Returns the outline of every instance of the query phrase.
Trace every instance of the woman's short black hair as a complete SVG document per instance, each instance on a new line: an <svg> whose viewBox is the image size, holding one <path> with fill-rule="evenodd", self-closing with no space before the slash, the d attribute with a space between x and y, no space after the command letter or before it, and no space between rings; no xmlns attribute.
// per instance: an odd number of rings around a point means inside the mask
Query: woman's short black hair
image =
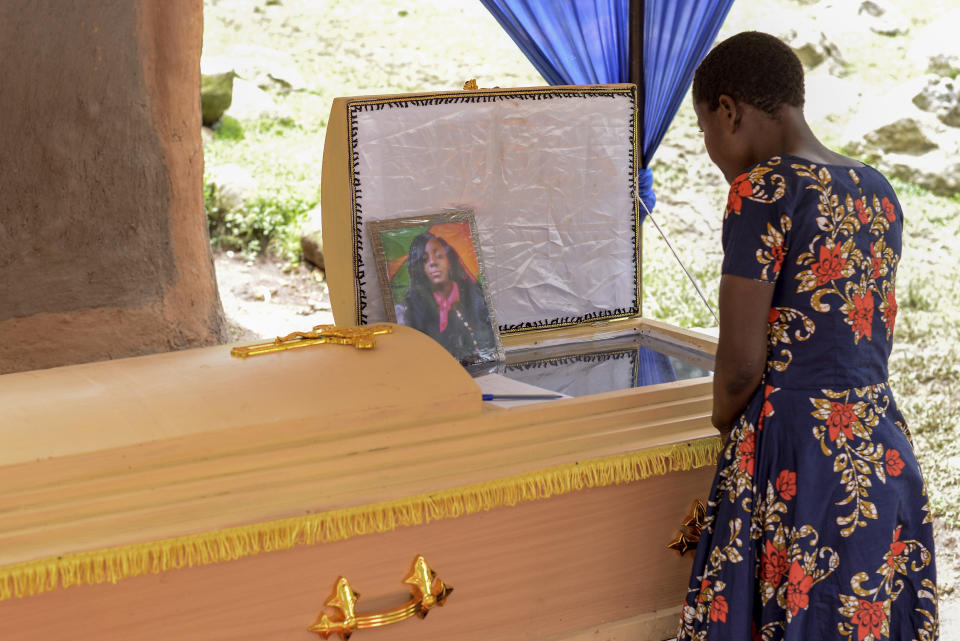
<svg viewBox="0 0 960 641"><path fill-rule="evenodd" d="M774 36L756 31L750 31L735 35L725 40L712 49L699 65L694 76L692 92L695 103L706 103L711 111L718 108L720 95L725 94L774 116L783 104L802 108L804 103L804 74L802 64L797 56L789 46Z"/></svg>

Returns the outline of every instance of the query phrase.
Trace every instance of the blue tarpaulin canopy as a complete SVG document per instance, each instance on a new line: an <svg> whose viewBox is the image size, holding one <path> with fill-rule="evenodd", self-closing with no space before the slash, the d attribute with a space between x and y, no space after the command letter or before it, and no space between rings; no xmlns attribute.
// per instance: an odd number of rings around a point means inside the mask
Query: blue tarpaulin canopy
<svg viewBox="0 0 960 641"><path fill-rule="evenodd" d="M639 177L640 196L650 209L655 202L649 164L690 85L695 68L710 48L734 0L481 0L550 85L602 84L632 82L638 85L641 103L642 167Z"/></svg>

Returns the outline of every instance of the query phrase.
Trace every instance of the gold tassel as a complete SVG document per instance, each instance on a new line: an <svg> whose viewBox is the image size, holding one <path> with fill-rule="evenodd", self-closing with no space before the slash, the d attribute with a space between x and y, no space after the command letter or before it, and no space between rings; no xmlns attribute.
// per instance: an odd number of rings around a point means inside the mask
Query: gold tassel
<svg viewBox="0 0 960 641"><path fill-rule="evenodd" d="M312 545L436 521L547 498L585 489L630 483L676 471L684 471L715 464L721 445L720 440L714 437L691 442L653 448L559 466L508 478L378 503L174 538L36 560L0 567L0 600L39 594L61 587L97 584L176 569L214 564L272 551L286 550L298 545Z"/></svg>

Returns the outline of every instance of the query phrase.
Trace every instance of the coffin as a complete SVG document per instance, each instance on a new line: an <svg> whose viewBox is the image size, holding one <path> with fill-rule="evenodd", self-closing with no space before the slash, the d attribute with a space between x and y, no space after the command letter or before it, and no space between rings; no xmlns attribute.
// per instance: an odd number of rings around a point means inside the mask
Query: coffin
<svg viewBox="0 0 960 641"><path fill-rule="evenodd" d="M635 102L630 86L528 90L520 107L503 91L336 100L329 121L323 176L324 245L337 325L383 327L369 350L322 339L291 341L271 353L237 359L226 346L0 376L0 639L38 639L70 633L73 639L316 639L318 635L390 641L428 636L446 639L667 639L674 634L693 556L677 552L696 537L694 500L706 498L720 444L709 424L713 339L640 316L638 207L624 174L633 170ZM579 283L559 288L559 307L537 295L536 279L515 279L483 250L507 358L496 374L533 387L561 391L567 398L505 408L481 401L482 378L475 379L438 343L409 327L382 324L356 207L359 186L367 204L381 198L383 217L454 207L475 210L481 233L497 233L497 220L484 218L486 202L520 207L536 180L479 196L462 192L415 202L415 194L445 181L420 159L424 175L411 174L410 165L366 149L363 140L394 140L393 146L424 147L402 132L429 128L416 118L373 136L352 115L421 108L435 111L440 121L470 121L470 108L483 105L486 131L518 126L505 140L529 138L544 122L591 107L583 95L624 104L600 106L580 165L596 176L577 188L611 195L590 207L629 231L628 243L609 244L594 227L589 251L564 254L564 262L582 260L606 246L615 263L599 268L605 280L629 262L625 285L584 297ZM561 225L548 233L581 240L590 216L565 217L561 192L548 208ZM384 196L356 175L378 165L390 192ZM668 364L673 381L643 374L648 363ZM410 198L394 189L399 181L414 185ZM533 114L535 101L555 106ZM627 131L628 145L615 143Z"/></svg>

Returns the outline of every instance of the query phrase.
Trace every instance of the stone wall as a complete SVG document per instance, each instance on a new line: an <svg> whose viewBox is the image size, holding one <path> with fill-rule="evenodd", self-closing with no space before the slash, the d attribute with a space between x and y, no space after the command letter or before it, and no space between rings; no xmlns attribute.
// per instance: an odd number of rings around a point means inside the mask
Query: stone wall
<svg viewBox="0 0 960 641"><path fill-rule="evenodd" d="M120 3L97 0L4 0L0 5L0 257L0 373L179 349L223 342L225 325L216 287L203 210L199 96L203 0L128 0Z"/></svg>

